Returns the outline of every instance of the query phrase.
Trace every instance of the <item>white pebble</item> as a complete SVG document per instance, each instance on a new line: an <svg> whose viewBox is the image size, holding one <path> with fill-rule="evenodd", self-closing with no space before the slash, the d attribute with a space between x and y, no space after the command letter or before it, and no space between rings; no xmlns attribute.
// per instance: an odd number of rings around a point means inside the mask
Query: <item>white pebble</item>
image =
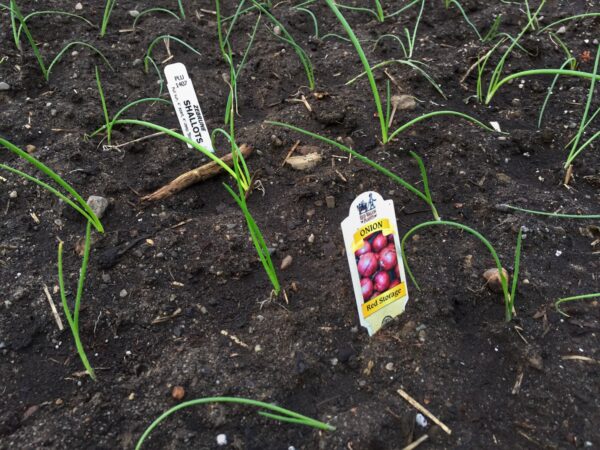
<svg viewBox="0 0 600 450"><path fill-rule="evenodd" d="M119 295L121 298L125 298L128 294L127 290L123 289L122 289L119 294Z"/></svg>
<svg viewBox="0 0 600 450"><path fill-rule="evenodd" d="M83 8L83 7L82 3L77 3L75 6L75 10L82 10Z"/></svg>
<svg viewBox="0 0 600 450"><path fill-rule="evenodd" d="M555 255L557 257L558 257L562 255L562 251L558 250L556 250Z"/></svg>
<svg viewBox="0 0 600 450"><path fill-rule="evenodd" d="M13 199L17 198L18 194L17 195L17 191L11 191L9 194L9 198Z"/></svg>
<svg viewBox="0 0 600 450"><path fill-rule="evenodd" d="M418 425L423 428L427 427L428 426L428 422L426 418L420 413L417 413L415 418L417 425Z"/></svg>
<svg viewBox="0 0 600 450"><path fill-rule="evenodd" d="M220 434L216 436L217 445L222 446L227 445L227 436L224 434Z"/></svg>

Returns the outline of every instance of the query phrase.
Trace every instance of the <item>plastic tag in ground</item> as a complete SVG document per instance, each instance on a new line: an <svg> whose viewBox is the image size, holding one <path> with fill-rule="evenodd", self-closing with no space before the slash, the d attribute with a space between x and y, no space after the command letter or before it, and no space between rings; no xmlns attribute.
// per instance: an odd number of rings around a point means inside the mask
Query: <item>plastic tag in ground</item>
<svg viewBox="0 0 600 450"><path fill-rule="evenodd" d="M175 63L166 66L164 70L168 90L180 124L183 134L188 138L197 143L206 149L214 153L213 147L193 85L185 66L181 63ZM193 147L188 144L189 149Z"/></svg>
<svg viewBox="0 0 600 450"><path fill-rule="evenodd" d="M354 292L361 325L372 335L390 320L404 312L408 297L406 282L393 202L392 200L384 200L378 193L370 191L361 194L355 199L350 207L349 215L342 223L342 228Z"/></svg>

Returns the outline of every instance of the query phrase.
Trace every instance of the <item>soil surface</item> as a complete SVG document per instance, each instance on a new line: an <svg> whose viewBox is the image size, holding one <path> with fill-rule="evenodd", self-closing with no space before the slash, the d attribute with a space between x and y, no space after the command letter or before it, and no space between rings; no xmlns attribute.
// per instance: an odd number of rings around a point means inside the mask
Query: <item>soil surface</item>
<svg viewBox="0 0 600 450"><path fill-rule="evenodd" d="M538 210L591 214L600 211L600 157L595 144L577 158L569 188L563 187L565 147L578 128L590 84L577 78L560 78L539 129L536 121L552 77L532 77L503 86L488 107L476 101L476 70L461 78L492 43L481 43L455 6L445 10L442 1L427 1L412 58L425 64L447 98L407 65L389 65L393 93L415 96L416 107L395 113L396 126L426 112L449 109L471 114L484 122L497 121L508 136L489 132L455 117L438 117L413 127L385 146L378 143L379 125L367 80L345 83L363 70L352 44L326 33L345 33L324 2L308 7L318 19L318 39L310 16L282 1L271 10L309 55L315 70L316 88L312 93L295 51L276 37L264 15L238 84L237 140L256 149L247 162L257 184L247 203L271 250L286 297L271 298L271 286L251 242L244 217L221 183L232 181L223 175L190 188L162 202L144 204L139 199L206 159L170 137L161 136L116 148L105 148L101 137L83 138L102 124L103 116L93 68L98 65L111 114L130 101L160 94L156 71L144 72L142 59L151 40L163 34L175 35L197 49L201 57L171 40L172 61L186 64L210 129L223 126L228 89L223 77L229 71L219 52L213 2L206 0L185 1L186 20L159 13L143 16L133 32L130 10L143 11L155 2L118 1L103 39L97 29L70 17L36 16L27 23L47 62L69 41L94 43L108 57L114 72L84 46L70 48L45 82L24 37L22 54L14 48L8 12L0 13L0 81L10 86L0 93L0 134L54 169L84 196L99 195L110 199L102 234L95 233L80 319L82 340L99 379L95 382L84 375L69 329L59 331L42 286L47 285L58 308L56 255L59 239L65 242L66 287L73 298L81 259L74 251L84 232L84 223L54 196L5 171L0 181L0 449L131 449L148 424L178 402L171 397L172 386L183 386L186 399L224 395L269 401L335 425L333 433L261 418L252 408L233 405L200 406L175 413L151 434L143 449L217 449L216 435L226 434L229 449L400 449L427 433L422 449L600 448L600 305L592 300L568 304L564 318L552 306L559 297L600 291L599 229L593 221L555 219L497 209L503 203ZM371 338L359 326L340 226L354 197L372 189L395 201L400 235L432 216L426 204L382 174L336 150L297 133L264 124L265 120L284 121L345 143L420 187L419 170L407 151L416 151L426 163L433 198L442 218L472 226L489 239L511 274L518 227L526 226L514 321L505 323L502 297L486 288L481 274L494 263L484 246L468 234L444 227L424 229L407 244L407 257L422 289L410 285L407 311ZM386 38L374 49L375 37L413 27L418 7L380 23L367 13L344 10L373 63L404 56L396 40ZM508 61L504 72L562 66L566 54L545 34L528 33ZM460 2L476 27L484 33L501 13L500 31L515 36L527 21L518 3L464 0ZM568 23L560 35L584 71L592 72L600 18ZM102 2L48 1L18 1L23 13L54 8L80 14L99 25L103 11ZM281 165L295 141L319 147L323 161L309 173ZM540 24L599 8L596 0L548 1ZM125 114L177 129L177 118L169 104L141 104ZM425 428L416 424L416 410L396 393L401 387L452 429L451 436L429 423ZM232 35L236 61L240 60L258 15L253 11L241 18ZM112 144L120 145L153 132L134 126L116 128ZM102 264L101 254L144 236L111 267ZM4 150L0 161L30 173L34 169ZM161 42L152 53L161 70L169 54ZM381 68L375 73L383 93L387 76ZM224 2L224 15L233 14L238 3ZM294 257L289 269L278 270L286 255ZM216 144L220 156L229 148L219 137ZM177 12L175 0L160 4Z"/></svg>

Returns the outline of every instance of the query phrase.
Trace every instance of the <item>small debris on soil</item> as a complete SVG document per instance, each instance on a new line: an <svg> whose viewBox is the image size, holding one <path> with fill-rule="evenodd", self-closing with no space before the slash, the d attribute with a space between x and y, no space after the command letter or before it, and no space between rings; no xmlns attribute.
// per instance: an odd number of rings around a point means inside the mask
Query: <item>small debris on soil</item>
<svg viewBox="0 0 600 450"><path fill-rule="evenodd" d="M14 199L15 199L19 196L18 195L17 191L14 190L9 193L9 198Z"/></svg>
<svg viewBox="0 0 600 450"><path fill-rule="evenodd" d="M320 154L315 152L304 155L291 156L286 160L286 164L290 165L293 169L301 171L306 171L315 168L317 164L321 162L322 158Z"/></svg>
<svg viewBox="0 0 600 450"><path fill-rule="evenodd" d="M75 6L75 10L82 10L83 8L83 7L82 3L77 3Z"/></svg>
<svg viewBox="0 0 600 450"><path fill-rule="evenodd" d="M227 440L227 436L224 434L220 434L216 436L217 445L222 446L223 446L227 445L228 441Z"/></svg>
<svg viewBox="0 0 600 450"><path fill-rule="evenodd" d="M325 199L327 207L331 209L334 208L335 208L336 203L335 201L335 197L331 195L328 196L327 195Z"/></svg>
<svg viewBox="0 0 600 450"><path fill-rule="evenodd" d="M0 91L5 91L10 90L10 85L8 83L4 82L0 82Z"/></svg>
<svg viewBox="0 0 600 450"><path fill-rule="evenodd" d="M181 401L185 396L185 389L181 386L174 386L172 389L171 394L172 398L177 401Z"/></svg>
<svg viewBox="0 0 600 450"><path fill-rule="evenodd" d="M123 289L122 289L119 294L120 298L125 298L128 294L127 290Z"/></svg>
<svg viewBox="0 0 600 450"><path fill-rule="evenodd" d="M402 110L414 110L416 107L416 102L413 96L402 94L400 95L396 95L392 97L392 103L397 105L397 109Z"/></svg>
<svg viewBox="0 0 600 450"><path fill-rule="evenodd" d="M101 219L109 205L109 201L105 198L100 196L93 195L88 198L87 203L98 218Z"/></svg>
<svg viewBox="0 0 600 450"><path fill-rule="evenodd" d="M497 268L492 268L487 270L483 273L483 277L486 281L488 288L494 292L502 292L502 285L501 280L500 273ZM509 275L506 269L502 268L502 272L508 284L509 279Z"/></svg>
<svg viewBox="0 0 600 450"><path fill-rule="evenodd" d="M286 255L282 261L281 266L280 265L281 270L284 270L290 267L292 263L293 259L294 258L290 255Z"/></svg>

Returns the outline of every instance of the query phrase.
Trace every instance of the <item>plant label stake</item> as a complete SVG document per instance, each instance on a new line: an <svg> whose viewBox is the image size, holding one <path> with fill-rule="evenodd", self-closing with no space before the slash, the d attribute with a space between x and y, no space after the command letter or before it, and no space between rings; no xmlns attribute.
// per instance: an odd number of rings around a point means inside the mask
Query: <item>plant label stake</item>
<svg viewBox="0 0 600 450"><path fill-rule="evenodd" d="M166 66L164 70L166 80L169 93L183 133L188 138L214 153L210 136L206 126L200 106L191 80L188 75L186 68L183 63L175 63ZM189 149L193 147L188 144Z"/></svg>
<svg viewBox="0 0 600 450"><path fill-rule="evenodd" d="M369 335L373 335L388 321L404 312L408 297L405 274L401 255L400 242L397 229L395 212L392 199L386 201L376 192L369 191L361 194L355 199L350 207L349 215L342 223L342 230L361 325L368 330Z"/></svg>

